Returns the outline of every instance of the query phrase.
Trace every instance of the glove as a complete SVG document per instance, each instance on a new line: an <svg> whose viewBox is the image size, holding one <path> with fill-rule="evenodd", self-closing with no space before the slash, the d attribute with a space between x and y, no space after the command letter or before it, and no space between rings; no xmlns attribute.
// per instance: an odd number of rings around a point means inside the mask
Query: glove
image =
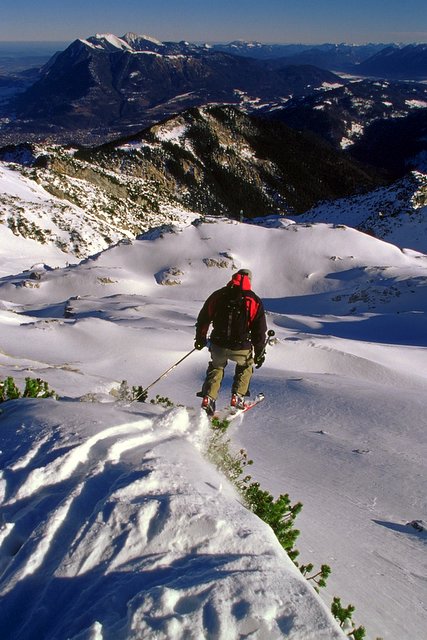
<svg viewBox="0 0 427 640"><path fill-rule="evenodd" d="M207 342L207 341L206 337L196 337L194 344L195 349L200 350L201 350L206 346Z"/></svg>
<svg viewBox="0 0 427 640"><path fill-rule="evenodd" d="M258 369L262 366L265 360L265 355L262 351L260 354L255 354L254 358L255 368Z"/></svg>

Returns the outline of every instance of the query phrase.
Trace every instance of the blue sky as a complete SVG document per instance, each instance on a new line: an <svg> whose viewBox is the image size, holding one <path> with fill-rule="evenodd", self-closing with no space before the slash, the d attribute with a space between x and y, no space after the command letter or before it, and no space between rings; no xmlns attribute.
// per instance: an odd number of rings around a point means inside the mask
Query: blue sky
<svg viewBox="0 0 427 640"><path fill-rule="evenodd" d="M128 31L155 36L161 40L182 40L216 42L240 39L287 43L294 42L314 43L329 42L427 42L427 0L315 0L156 0L21 0L0 0L0 41L25 40L42 40L71 41L78 37L86 37L95 33L111 33L122 35Z"/></svg>

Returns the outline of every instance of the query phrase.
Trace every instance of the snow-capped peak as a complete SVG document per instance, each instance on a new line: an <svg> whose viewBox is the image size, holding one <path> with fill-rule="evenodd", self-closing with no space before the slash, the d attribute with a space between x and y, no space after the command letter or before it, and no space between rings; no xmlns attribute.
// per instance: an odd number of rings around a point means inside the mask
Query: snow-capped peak
<svg viewBox="0 0 427 640"><path fill-rule="evenodd" d="M97 34L86 39L88 42L94 45L101 45L105 49L115 49L131 51L132 47L123 39L118 37L113 34L105 34Z"/></svg>
<svg viewBox="0 0 427 640"><path fill-rule="evenodd" d="M157 46L164 46L162 42L155 38L151 36L143 34L142 35L131 32L127 32L123 37L122 35L122 40L133 46L137 43L141 41L148 42Z"/></svg>

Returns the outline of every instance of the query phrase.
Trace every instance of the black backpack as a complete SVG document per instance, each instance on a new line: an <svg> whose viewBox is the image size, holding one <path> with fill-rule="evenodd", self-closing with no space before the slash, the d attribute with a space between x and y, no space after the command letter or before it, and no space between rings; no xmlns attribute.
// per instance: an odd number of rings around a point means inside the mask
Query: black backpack
<svg viewBox="0 0 427 640"><path fill-rule="evenodd" d="M248 325L248 311L245 296L240 287L226 287L221 293L217 302L215 313L213 320L213 328L212 337L213 341L222 346L233 349L245 348L245 344L250 339L250 331Z"/></svg>

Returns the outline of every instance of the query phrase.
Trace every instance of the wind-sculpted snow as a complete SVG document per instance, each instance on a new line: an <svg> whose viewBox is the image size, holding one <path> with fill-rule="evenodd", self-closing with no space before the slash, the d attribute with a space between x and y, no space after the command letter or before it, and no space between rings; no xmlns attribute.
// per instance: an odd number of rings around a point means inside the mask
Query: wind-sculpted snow
<svg viewBox="0 0 427 640"><path fill-rule="evenodd" d="M4 274L0 281L0 380L12 375L21 390L27 376L44 379L61 396L61 401L21 399L0 404L1 590L0 627L6 640L124 640L128 638L202 638L232 640L242 637L329 640L337 632L320 599L329 607L334 595L356 607L355 624L366 626L369 638L423 638L426 616L425 533L409 523L425 520L425 470L427 422L426 254L402 249L345 226L333 224L296 224L277 216L250 224L214 219L186 226L166 227L62 269L52 267L47 259L25 272L5 269L14 263L14 247L5 243ZM208 294L227 283L236 268L252 269L254 289L266 303L268 326L277 332L262 368L254 372L251 393L265 392L265 403L231 424L227 436L235 453L243 446L254 463L248 473L275 497L285 492L304 505L295 525L302 532L296 543L301 563L329 564L333 570L326 589L317 597L279 547L271 531L245 509L229 484L200 455L209 432L199 415L199 391L210 356L206 349L194 352L150 389L148 401L157 395L187 406L168 409L150 402L123 407L118 401L124 384L147 387L193 348L196 315ZM229 402L233 368L227 367L218 405Z"/></svg>
<svg viewBox="0 0 427 640"><path fill-rule="evenodd" d="M226 481L200 455L207 436L207 420L182 408L169 410L99 407L72 402L29 401L24 404L10 403L2 416L2 461L1 593L0 620L3 639L96 638L236 638L250 635L260 638L290 638L324 640L343 637L316 596L284 553L271 531L244 508Z"/></svg>

